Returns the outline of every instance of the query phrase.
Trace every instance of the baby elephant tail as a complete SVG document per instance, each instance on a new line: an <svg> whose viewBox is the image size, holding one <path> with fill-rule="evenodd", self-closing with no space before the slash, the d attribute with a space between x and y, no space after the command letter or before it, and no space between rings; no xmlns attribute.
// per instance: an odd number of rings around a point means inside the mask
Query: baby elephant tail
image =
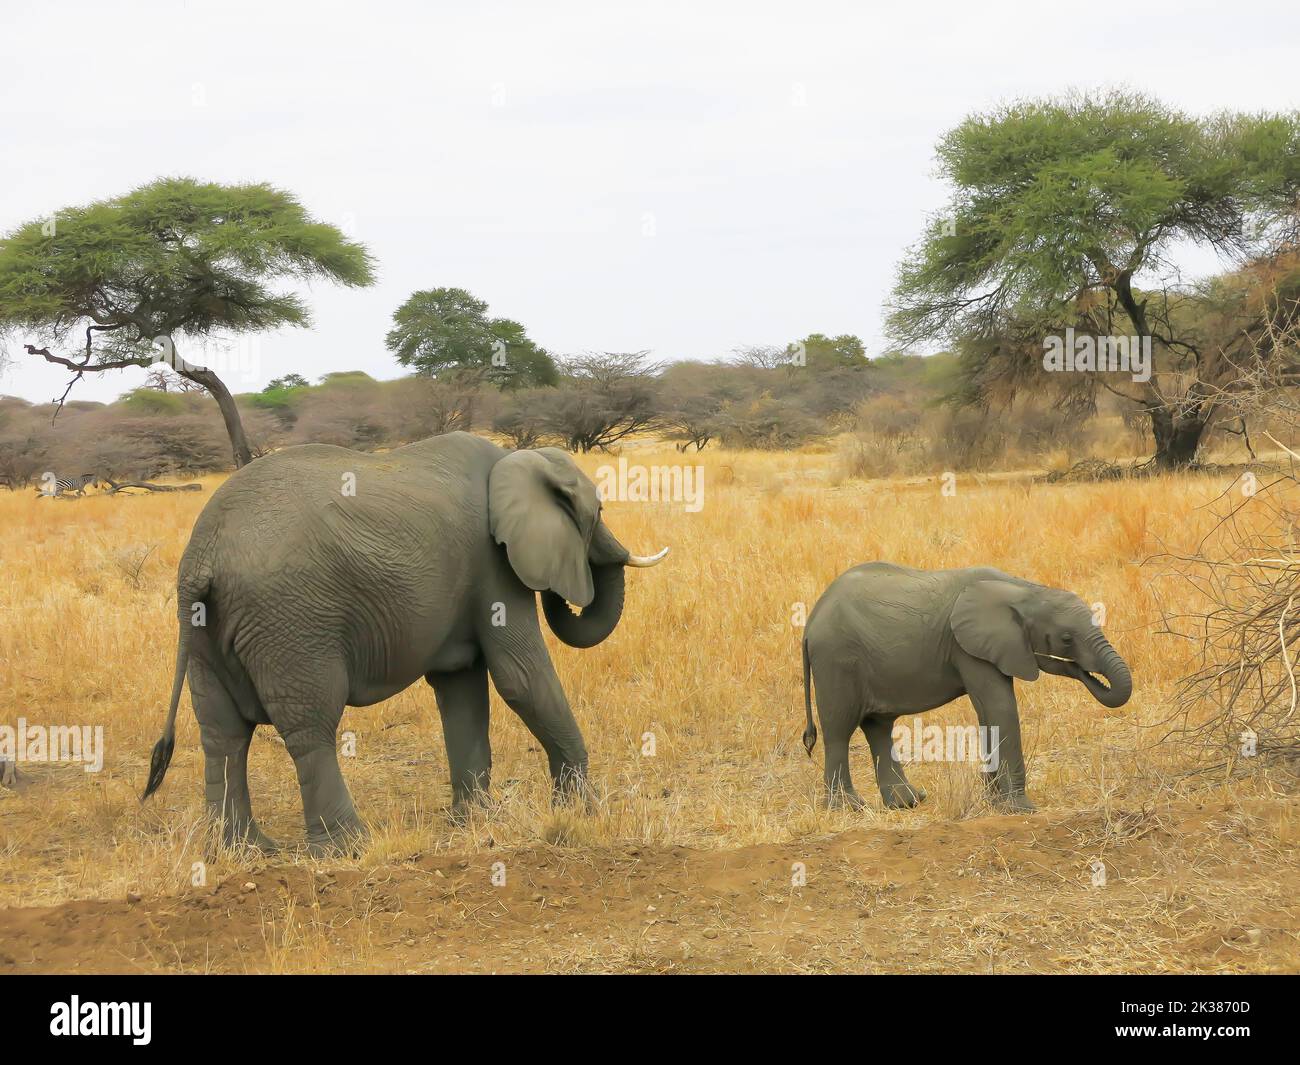
<svg viewBox="0 0 1300 1065"><path fill-rule="evenodd" d="M806 727L802 737L804 747L810 758L817 741L817 730L813 721L812 708L811 677L808 646L806 636L802 641L802 662L804 693L806 716Z"/></svg>

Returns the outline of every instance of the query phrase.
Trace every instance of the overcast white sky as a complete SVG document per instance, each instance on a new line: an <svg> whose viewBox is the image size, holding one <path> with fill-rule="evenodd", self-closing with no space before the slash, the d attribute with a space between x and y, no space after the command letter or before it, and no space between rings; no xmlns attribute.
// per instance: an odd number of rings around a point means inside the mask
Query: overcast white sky
<svg viewBox="0 0 1300 1065"><path fill-rule="evenodd" d="M246 370L226 375L235 392L259 388L274 375L360 369L384 378L401 372L382 345L392 311L416 288L465 286L553 352L651 349L658 358L712 358L745 344L788 342L814 331L859 334L874 356L883 348L882 311L900 256L945 197L933 176L935 140L967 114L1016 97L1125 83L1193 111L1300 107L1295 3L1002 3L697 2L465 3L77 3L4 1L0 48L0 232L66 206L115 195L164 174L224 182L266 181L294 191L314 214L347 227L378 259L379 283L369 290L314 289L315 328L264 336ZM0 391L44 402L63 390L65 372L10 348L16 362L0 380ZM110 399L144 380L134 369L81 383L75 398Z"/></svg>

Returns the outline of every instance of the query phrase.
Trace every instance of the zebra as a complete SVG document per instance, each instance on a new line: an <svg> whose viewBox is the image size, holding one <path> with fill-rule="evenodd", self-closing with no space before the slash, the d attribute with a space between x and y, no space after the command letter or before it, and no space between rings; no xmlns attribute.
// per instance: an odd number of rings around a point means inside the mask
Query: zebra
<svg viewBox="0 0 1300 1065"><path fill-rule="evenodd" d="M60 497L66 492L73 493L84 498L86 485L97 487L102 479L100 475L94 473L90 473L68 478L58 478L53 481L53 491L49 490L51 474L44 478L46 485L42 489L38 490L38 494L50 497Z"/></svg>

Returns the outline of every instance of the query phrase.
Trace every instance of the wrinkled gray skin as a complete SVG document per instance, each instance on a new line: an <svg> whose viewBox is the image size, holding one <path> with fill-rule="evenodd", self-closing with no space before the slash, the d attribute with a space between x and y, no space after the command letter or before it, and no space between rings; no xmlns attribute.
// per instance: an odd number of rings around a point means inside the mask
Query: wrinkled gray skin
<svg viewBox="0 0 1300 1065"><path fill-rule="evenodd" d="M1115 708L1127 702L1133 688L1129 669L1094 622L1088 606L1074 594L1027 582L988 567L925 571L879 562L857 566L838 577L821 597L808 620L802 645L807 723L803 741L810 756L818 735L812 719L811 672L825 741L824 778L830 805L864 806L851 781L847 750L854 731L860 728L868 741L882 798L888 808L910 808L926 797L923 791L909 784L899 763L891 757L894 719L940 707L965 694L970 696L982 728L998 727L997 770L983 775L995 801L1008 810L1034 810L1025 792L1025 769L1013 678L1034 681L1042 671L1080 680L1100 704Z"/></svg>
<svg viewBox="0 0 1300 1065"><path fill-rule="evenodd" d="M160 784L174 745L174 719L186 670L204 751L207 807L229 842L274 849L254 820L247 782L247 754L255 726L274 724L296 764L310 850L354 849L365 834L337 762L336 731L345 706L364 706L388 699L423 677L434 690L445 733L455 815L486 794L490 775L488 678L545 749L557 794L584 792L588 753L547 651L535 608L538 590L551 630L570 646L591 647L611 634L623 610L625 565L651 564L631 557L602 522L596 489L564 452L551 448L511 453L468 433L452 433L375 456L320 443L288 448L241 468L214 495L197 520L178 573L179 648L167 728L154 750L146 797ZM192 625L196 603L206 608L206 624ZM355 476L355 494L343 494L349 475Z"/></svg>

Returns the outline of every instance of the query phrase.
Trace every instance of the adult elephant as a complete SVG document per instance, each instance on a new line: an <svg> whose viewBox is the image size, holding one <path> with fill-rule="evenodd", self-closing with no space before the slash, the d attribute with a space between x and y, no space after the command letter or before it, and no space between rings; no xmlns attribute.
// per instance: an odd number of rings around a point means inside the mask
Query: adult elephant
<svg viewBox="0 0 1300 1065"><path fill-rule="evenodd" d="M1008 810L1030 811L1014 680L1035 681L1042 671L1076 679L1105 707L1120 707L1132 695L1131 671L1097 625L1088 606L1074 593L1032 583L988 567L927 571L877 561L852 568L831 583L808 618L802 647L806 714L805 747L810 756L818 734L812 718L812 681L825 738L824 776L829 804L860 808L864 803L853 788L848 761L849 741L859 728L869 743L881 797L890 808L913 807L926 795L910 785L893 753L892 732L896 717L935 709L966 693L973 702L994 770L985 776L995 802Z"/></svg>
<svg viewBox="0 0 1300 1065"><path fill-rule="evenodd" d="M205 758L206 804L228 842L275 849L254 820L247 782L247 752L257 724L274 724L294 760L302 796L308 845L316 853L354 846L365 835L337 762L335 733L345 706L365 706L390 698L422 677L433 687L444 728L456 815L488 790L490 770L488 678L545 749L557 793L583 790L588 754L544 643L536 611L537 591L552 632L572 647L590 647L610 636L624 609L624 567L655 565L668 551L649 558L632 557L605 526L596 488L563 451L551 448L511 452L459 431L374 456L320 443L287 448L240 469L215 493L200 515L180 564L177 585L179 635L175 677L164 733L154 748L145 798L159 787L174 749L176 708L187 671Z"/></svg>

